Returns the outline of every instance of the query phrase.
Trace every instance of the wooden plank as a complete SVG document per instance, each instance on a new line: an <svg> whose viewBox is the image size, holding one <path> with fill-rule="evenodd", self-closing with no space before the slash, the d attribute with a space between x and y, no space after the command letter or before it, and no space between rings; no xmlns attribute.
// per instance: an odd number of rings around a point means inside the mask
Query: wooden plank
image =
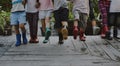
<svg viewBox="0 0 120 66"><path fill-rule="evenodd" d="M88 36L87 38L86 45L87 43L88 47L91 47L91 51L95 52L94 53L93 55L99 57L106 59L110 59L109 58L105 53L103 49L99 47L99 43L98 45L94 40L97 36Z"/></svg>
<svg viewBox="0 0 120 66"><path fill-rule="evenodd" d="M78 39L78 41L74 41L73 37L71 36L70 35L68 40L65 40L65 42L64 46L66 46L66 47L69 52L73 52L73 53L81 55L86 54L86 52L81 52L80 50L82 49L79 47L82 47L81 43L80 43ZM76 44L77 43L79 44ZM77 46L76 47L76 45L77 45ZM68 47L69 47L69 48L68 49Z"/></svg>
<svg viewBox="0 0 120 66"><path fill-rule="evenodd" d="M117 38L117 40L115 39L111 40L106 40L107 42L117 50L120 52L120 42L119 42Z"/></svg>
<svg viewBox="0 0 120 66"><path fill-rule="evenodd" d="M104 39L100 39L101 37L97 37L95 38L96 43L101 44L98 46L101 47L105 52L111 58L111 60L115 60L116 61L116 56L111 52L111 50L109 50L110 48L109 46L111 46L111 45L109 45L109 43L104 40ZM109 46L108 46L109 45Z"/></svg>
<svg viewBox="0 0 120 66"><path fill-rule="evenodd" d="M87 48L82 41L79 40L79 38L75 39L74 40L72 36L71 39L73 45L75 49L75 51L85 54L88 54L89 52L87 49Z"/></svg>
<svg viewBox="0 0 120 66"><path fill-rule="evenodd" d="M99 55L96 53L97 50L95 46L93 45L95 45L92 39L90 39L92 38L87 36L86 39L86 41L84 42L86 46L87 46L91 53L91 55L95 56Z"/></svg>
<svg viewBox="0 0 120 66"><path fill-rule="evenodd" d="M96 54L95 55L102 58L106 59L110 59L109 58L105 53L104 50L100 47L99 46L100 44L96 43L101 41L98 41L96 42L95 40L97 36L88 36L89 41L86 43L89 45L94 48L93 49L93 50Z"/></svg>
<svg viewBox="0 0 120 66"><path fill-rule="evenodd" d="M111 48L108 50L112 50L110 51L118 58L116 58L119 62L120 60L120 52L119 48L117 48L113 45L115 44L108 40L105 41L107 42L112 46L108 46ZM118 41L114 40L112 41L115 41L117 47L120 43Z"/></svg>

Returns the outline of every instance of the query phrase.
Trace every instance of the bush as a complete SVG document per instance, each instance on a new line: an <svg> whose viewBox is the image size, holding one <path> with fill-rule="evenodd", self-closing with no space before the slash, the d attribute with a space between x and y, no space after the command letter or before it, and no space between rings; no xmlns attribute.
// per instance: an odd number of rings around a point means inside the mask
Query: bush
<svg viewBox="0 0 120 66"><path fill-rule="evenodd" d="M2 6L2 10L9 12L11 8L11 0L1 0L0 2L0 6Z"/></svg>

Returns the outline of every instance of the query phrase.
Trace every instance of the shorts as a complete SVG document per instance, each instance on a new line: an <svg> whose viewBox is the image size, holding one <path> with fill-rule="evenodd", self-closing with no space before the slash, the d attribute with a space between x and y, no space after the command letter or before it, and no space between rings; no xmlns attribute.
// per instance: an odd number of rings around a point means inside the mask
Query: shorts
<svg viewBox="0 0 120 66"><path fill-rule="evenodd" d="M86 28L87 24L88 17L87 13L82 13L79 11L74 11L73 15L74 13L74 19L77 20L75 19L79 20L79 23L78 23L80 27L85 28Z"/></svg>
<svg viewBox="0 0 120 66"><path fill-rule="evenodd" d="M26 24L26 15L25 11L19 11L15 12L12 12L10 16L10 21L11 23L9 24L13 25Z"/></svg>
<svg viewBox="0 0 120 66"><path fill-rule="evenodd" d="M120 13L109 13L108 16L108 26L113 26L120 27Z"/></svg>
<svg viewBox="0 0 120 66"><path fill-rule="evenodd" d="M60 22L65 21L67 22L68 21L69 11L67 8L61 8L63 7L59 8L58 10L54 11L55 24L54 27L57 28L61 28L62 27L62 23Z"/></svg>
<svg viewBox="0 0 120 66"><path fill-rule="evenodd" d="M48 18L46 17L51 17L52 10L42 10L40 11L39 12L39 17L40 21L42 19Z"/></svg>

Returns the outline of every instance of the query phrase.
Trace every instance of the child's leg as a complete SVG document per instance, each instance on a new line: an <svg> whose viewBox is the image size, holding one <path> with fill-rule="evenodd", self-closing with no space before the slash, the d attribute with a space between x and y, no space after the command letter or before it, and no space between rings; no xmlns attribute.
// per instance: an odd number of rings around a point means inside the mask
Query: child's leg
<svg viewBox="0 0 120 66"><path fill-rule="evenodd" d="M114 22L113 33L113 37L117 39L120 39L120 37L118 37L118 27L117 23L119 18L117 17L119 17L119 13L115 13L114 17L115 16Z"/></svg>
<svg viewBox="0 0 120 66"><path fill-rule="evenodd" d="M54 26L57 30L59 39L59 43L58 41L59 44L63 44L63 36L61 32L62 25L61 21L60 16L61 15L59 11L58 10L54 12L54 16L55 20L56 21Z"/></svg>
<svg viewBox="0 0 120 66"><path fill-rule="evenodd" d="M25 26L24 26L26 23L26 15L25 11L21 11L17 13L19 14L18 20L19 24L18 22L19 26L19 28L20 28L22 32L23 44L27 44L26 31Z"/></svg>
<svg viewBox="0 0 120 66"><path fill-rule="evenodd" d="M62 21L62 27L61 32L63 36L64 39L66 40L68 37L67 38L68 34L68 30L67 29L68 25L67 21Z"/></svg>
<svg viewBox="0 0 120 66"><path fill-rule="evenodd" d="M46 28L50 28L50 17L46 17L45 20L45 22Z"/></svg>
<svg viewBox="0 0 120 66"><path fill-rule="evenodd" d="M34 30L33 25L33 17L31 13L27 13L27 19L29 26L30 35L30 39L29 42L32 43L34 42L34 38L33 31Z"/></svg>
<svg viewBox="0 0 120 66"><path fill-rule="evenodd" d="M15 25L14 28L15 28L16 38L16 45L14 46L20 46L21 44L21 35L19 31L19 25Z"/></svg>
<svg viewBox="0 0 120 66"><path fill-rule="evenodd" d="M58 18L61 18L61 25L62 23L61 28L62 26L61 32L64 40L65 38L65 41L68 37L68 30L67 29L68 25L68 21L67 23L68 19L69 11L67 8L63 8L59 10L62 11L59 15L60 17Z"/></svg>
<svg viewBox="0 0 120 66"><path fill-rule="evenodd" d="M59 41L58 43L61 44L65 43L63 41L63 37L61 32L61 28L58 28L57 31L58 31Z"/></svg>
<svg viewBox="0 0 120 66"><path fill-rule="evenodd" d="M77 18L74 22L73 33L74 40L75 39L77 39L78 31L78 20Z"/></svg>
<svg viewBox="0 0 120 66"><path fill-rule="evenodd" d="M45 20L45 26L46 24L45 31L45 41L44 39L43 43L47 43L51 34L50 25L50 17L46 17Z"/></svg>
<svg viewBox="0 0 120 66"><path fill-rule="evenodd" d="M41 29L42 36L45 36L45 27L46 27L45 23L45 19L41 19L42 28Z"/></svg>
<svg viewBox="0 0 120 66"><path fill-rule="evenodd" d="M79 17L79 13L78 12L80 11L74 11L75 21L74 19L73 31L73 38L76 39L77 39L78 31L78 25Z"/></svg>
<svg viewBox="0 0 120 66"><path fill-rule="evenodd" d="M32 26L33 31L32 29L33 32L33 35L34 43L38 43L39 41L37 36L38 28L38 13L33 13L32 16L33 16L32 18L32 22L33 28Z"/></svg>
<svg viewBox="0 0 120 66"><path fill-rule="evenodd" d="M104 2L103 1L99 1L99 6L101 14L103 27L102 26L101 37L104 38L105 38L107 31L108 33L108 29L107 20L108 22L107 17L108 19L107 14L107 10L105 6L104 7Z"/></svg>
<svg viewBox="0 0 120 66"><path fill-rule="evenodd" d="M117 28L115 25L113 28L113 37L117 37L118 33Z"/></svg>
<svg viewBox="0 0 120 66"><path fill-rule="evenodd" d="M19 27L19 25L15 25L14 27L15 31L16 34L20 34Z"/></svg>
<svg viewBox="0 0 120 66"><path fill-rule="evenodd" d="M87 24L88 15L84 13L79 14L82 16L80 16L80 20L81 20L79 24L80 26L80 39L81 41L85 41L85 35L84 37L85 33L85 32Z"/></svg>
<svg viewBox="0 0 120 66"><path fill-rule="evenodd" d="M98 34L99 30L100 32L100 27L97 26L96 21L97 20L93 20L90 22L92 22L93 34L94 35Z"/></svg>
<svg viewBox="0 0 120 66"><path fill-rule="evenodd" d="M50 22L51 10L48 10L44 12L45 14L44 13L45 17L45 41L44 39L43 43L47 43L51 34L50 26Z"/></svg>
<svg viewBox="0 0 120 66"><path fill-rule="evenodd" d="M22 32L23 44L27 44L26 31L24 24L20 24L19 27L20 27Z"/></svg>

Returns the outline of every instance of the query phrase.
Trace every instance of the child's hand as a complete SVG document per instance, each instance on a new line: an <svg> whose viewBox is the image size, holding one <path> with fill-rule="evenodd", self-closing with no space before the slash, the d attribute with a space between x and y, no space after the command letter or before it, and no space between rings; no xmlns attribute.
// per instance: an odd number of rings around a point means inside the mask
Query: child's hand
<svg viewBox="0 0 120 66"><path fill-rule="evenodd" d="M27 0L23 0L22 3L24 5L24 7L27 2Z"/></svg>
<svg viewBox="0 0 120 66"><path fill-rule="evenodd" d="M36 8L39 8L40 7L40 3L38 1L35 5Z"/></svg>

